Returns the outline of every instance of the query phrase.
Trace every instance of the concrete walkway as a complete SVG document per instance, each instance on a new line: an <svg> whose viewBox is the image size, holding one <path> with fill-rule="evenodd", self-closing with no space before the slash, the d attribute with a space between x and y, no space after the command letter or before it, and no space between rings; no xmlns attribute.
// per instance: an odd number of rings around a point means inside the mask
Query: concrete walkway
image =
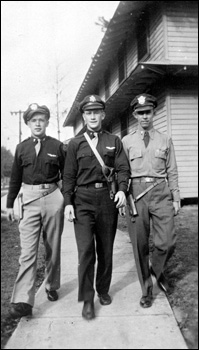
<svg viewBox="0 0 199 350"><path fill-rule="evenodd" d="M164 293L159 290L154 279L154 302L152 308L144 309L139 306L139 302L141 295L141 291L136 271L131 244L127 233L117 230L116 240L114 247L113 275L110 291L113 301L111 305L102 307L96 295L95 304L96 319L89 321L84 320L81 315L83 304L77 302L78 285L77 274L77 252L73 224L66 221L62 239L62 284L59 293L59 300L56 302L51 302L47 300L43 283L38 291L32 317L22 317L15 331L7 343L4 349L188 349L178 326L172 310Z"/></svg>

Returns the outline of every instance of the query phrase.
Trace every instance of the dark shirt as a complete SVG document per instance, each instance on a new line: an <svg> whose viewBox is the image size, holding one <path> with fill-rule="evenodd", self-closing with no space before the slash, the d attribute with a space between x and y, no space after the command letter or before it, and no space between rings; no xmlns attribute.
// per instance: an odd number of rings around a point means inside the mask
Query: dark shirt
<svg viewBox="0 0 199 350"><path fill-rule="evenodd" d="M35 185L47 183L56 183L62 178L64 166L65 157L65 153L63 147L63 143L56 139L49 136L46 136L42 139L40 152L37 157L35 150L36 140L32 137L29 138L17 145L13 164L11 174L8 197L7 198L7 208L13 208L14 201L21 187L22 183Z"/></svg>
<svg viewBox="0 0 199 350"><path fill-rule="evenodd" d="M102 172L102 168L99 162L90 147L83 134L72 139L68 146L63 179L63 196L64 194L65 205L72 204L72 196L76 186L80 186L98 182L107 182ZM123 149L122 143L119 137L106 131L101 131L98 135L99 141L98 139L97 150L101 156L105 164L110 167L114 167L115 171L117 174L118 190L126 192L128 185L128 180L130 176L130 171L127 158ZM90 137L92 132L87 131Z"/></svg>

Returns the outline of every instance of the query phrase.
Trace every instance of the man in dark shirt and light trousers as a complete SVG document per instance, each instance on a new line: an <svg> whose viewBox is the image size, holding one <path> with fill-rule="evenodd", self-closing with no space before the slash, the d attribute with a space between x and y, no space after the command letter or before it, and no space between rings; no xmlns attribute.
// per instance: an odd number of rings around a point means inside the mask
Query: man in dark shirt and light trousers
<svg viewBox="0 0 199 350"><path fill-rule="evenodd" d="M62 143L56 139L46 135L46 129L49 123L50 113L49 109L45 105L32 104L25 112L23 116L25 122L31 130L31 137L18 144L16 150L13 164L7 201L7 214L8 220L15 221L13 206L18 193L22 202L22 208L20 217L19 226L21 249L21 254L19 260L19 270L17 278L15 282L11 300L12 306L10 312L12 317L16 318L32 314L32 307L34 307L36 270L39 239L42 231L46 253L45 286L48 300L55 301L59 298L56 290L60 288L60 258L61 236L63 228L64 218L64 200L59 188L64 166L65 154Z"/></svg>
<svg viewBox="0 0 199 350"><path fill-rule="evenodd" d="M101 129L103 119L105 118L105 102L97 95L88 95L80 104L80 110L87 127L86 134L96 143L95 146L106 166L113 168L117 174L118 190L113 199L111 199L108 185L100 164L84 135L80 135L72 139L68 146L63 179L63 191L65 202L65 216L70 221L74 221L74 226L78 251L78 270L79 284L78 301L84 301L82 315L86 320L90 320L95 317L94 306L94 276L96 256L97 255L98 262L96 274L96 289L101 305L109 305L112 301L110 295L108 294L112 275L112 264L113 246L117 227L118 209L122 207L126 204L126 199L125 195L128 184L128 180L130 175L128 161L124 152L121 141L118 136L109 133Z"/></svg>

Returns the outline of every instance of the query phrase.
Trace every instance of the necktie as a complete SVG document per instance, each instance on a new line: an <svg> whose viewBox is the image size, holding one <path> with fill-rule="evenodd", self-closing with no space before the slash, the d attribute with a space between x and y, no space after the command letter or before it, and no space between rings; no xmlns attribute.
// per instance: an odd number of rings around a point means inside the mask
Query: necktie
<svg viewBox="0 0 199 350"><path fill-rule="evenodd" d="M38 155L41 148L41 139L38 138L36 141L37 141L35 147L36 155Z"/></svg>
<svg viewBox="0 0 199 350"><path fill-rule="evenodd" d="M93 133L92 143L93 143L95 147L97 147L98 139L98 133L96 132Z"/></svg>
<svg viewBox="0 0 199 350"><path fill-rule="evenodd" d="M144 139L145 147L147 147L149 143L149 132L147 131L145 131L144 135Z"/></svg>

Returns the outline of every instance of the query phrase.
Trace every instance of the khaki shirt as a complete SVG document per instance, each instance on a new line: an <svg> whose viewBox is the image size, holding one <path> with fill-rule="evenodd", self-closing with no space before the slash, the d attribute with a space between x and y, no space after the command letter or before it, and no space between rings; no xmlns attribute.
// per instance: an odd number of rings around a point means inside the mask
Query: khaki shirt
<svg viewBox="0 0 199 350"><path fill-rule="evenodd" d="M173 199L175 201L179 201L180 197L178 183L178 172L173 143L171 138L164 134L152 128L149 132L150 140L146 149L143 138L144 138L144 131L139 129L131 134L127 135L122 139L124 150L129 160L131 171L131 178L142 177L150 177L165 178L168 182L169 187L172 193Z"/></svg>

